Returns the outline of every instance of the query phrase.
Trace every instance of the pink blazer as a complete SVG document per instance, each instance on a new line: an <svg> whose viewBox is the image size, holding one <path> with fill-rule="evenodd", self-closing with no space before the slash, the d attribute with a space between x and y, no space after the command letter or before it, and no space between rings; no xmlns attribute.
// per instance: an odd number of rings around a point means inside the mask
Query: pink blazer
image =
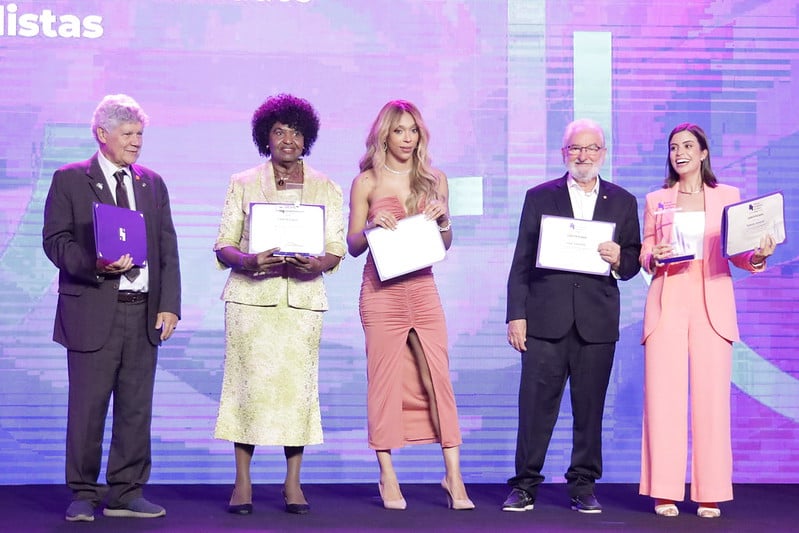
<svg viewBox="0 0 799 533"><path fill-rule="evenodd" d="M732 280L728 260L722 255L720 230L723 208L727 205L740 201L740 191L732 186L719 184L716 188L705 187L705 233L703 253L703 273L705 288L705 303L712 327L722 337L731 342L739 341L739 334ZM655 191L647 194L644 215L644 235L640 259L642 267L653 276L645 307L642 345L657 326L661 312L661 296L669 285L669 273L679 266L649 268L653 247L662 242L670 242L674 215L672 208L676 205L678 188L676 184L670 188ZM751 265L750 259L754 252L746 252L730 258L731 262L740 268L753 272L765 269L765 265L757 269Z"/></svg>

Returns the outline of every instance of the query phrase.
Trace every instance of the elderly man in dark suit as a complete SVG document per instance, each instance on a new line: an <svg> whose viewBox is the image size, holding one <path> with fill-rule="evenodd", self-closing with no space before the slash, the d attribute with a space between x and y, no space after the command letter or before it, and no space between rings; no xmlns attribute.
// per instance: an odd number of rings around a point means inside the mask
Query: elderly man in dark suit
<svg viewBox="0 0 799 533"><path fill-rule="evenodd" d="M513 489L503 505L505 511L525 511L533 509L538 487L544 479L541 473L567 379L570 383L573 418L573 445L570 465L566 474L572 509L586 513L600 513L602 508L594 494L594 484L602 475L601 436L604 405L619 329L620 299L617 281L631 279L639 271L640 233L636 198L620 187L601 179L598 174L606 153L603 129L594 121L583 119L570 123L564 135L562 154L567 171L563 177L542 184L527 191L520 222L517 242L508 280L507 313L508 341L521 355L522 368L519 395L519 423L515 461L516 475L508 480ZM597 253L610 267L606 275L537 267L536 258L539 245L542 214L615 223L613 238L598 245Z"/></svg>
<svg viewBox="0 0 799 533"><path fill-rule="evenodd" d="M146 518L165 515L164 508L145 499L141 493L151 470L150 430L157 347L174 333L180 315L180 279L177 239L171 215L167 189L160 175L135 163L139 156L147 116L133 99L125 95L106 95L93 115L92 130L100 149L89 160L65 166L55 171L45 205L43 233L43 250L59 270L59 293L53 339L67 348L69 385L66 451L66 481L74 497L66 512L67 521L93 521L95 508L105 498L105 516ZM146 230L147 262L143 267L135 266L129 253L109 260L98 260L93 228L93 206L95 202L127 207L143 213ZM100 471L104 425L111 396L114 402L112 435L106 470L107 487L97 483Z"/></svg>

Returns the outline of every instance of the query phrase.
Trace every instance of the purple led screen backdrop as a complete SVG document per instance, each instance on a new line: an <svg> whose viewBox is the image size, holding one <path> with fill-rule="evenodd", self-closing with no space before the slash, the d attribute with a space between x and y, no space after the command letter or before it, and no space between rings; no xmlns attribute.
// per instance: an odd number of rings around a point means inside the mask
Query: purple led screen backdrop
<svg viewBox="0 0 799 533"><path fill-rule="evenodd" d="M260 162L248 130L252 111L270 94L287 91L311 100L323 123L308 163L338 181L347 197L368 128L380 107L389 99L406 98L419 105L431 129L433 161L449 175L455 240L446 260L434 268L448 320L452 377L464 436L462 459L466 482L502 482L513 472L519 357L505 343L505 284L525 189L563 173L559 152L563 128L574 116L597 118L607 129L609 152L603 176L631 190L640 200L663 182L667 134L677 122L696 121L709 133L715 170L722 181L740 187L745 198L781 189L785 195L788 238L762 275L735 274L742 342L735 347L732 406L736 482L799 482L799 336L797 332L797 168L799 164L799 13L795 1L614 1L374 0L0 1L0 484L62 483L67 389L65 349L50 341L58 275L41 250L42 207L54 168L89 156L97 149L87 126L96 103L104 94L125 92L137 99L151 117L140 162L162 173L169 186L180 245L184 301L181 326L160 352L153 425L154 483L229 483L233 476L232 444L212 439L223 366L223 304L218 298L227 273L215 269L212 247L229 175ZM325 318L320 366L320 387L325 444L306 450L305 482L373 482L377 473L374 455L366 446L364 341L356 307L364 258L347 258L327 283L331 307ZM605 482L638 481L642 387L641 319L648 280L640 275L623 285L622 328L605 415ZM443 471L438 445L405 448L394 455L405 482L436 482ZM550 480L561 482L570 454L569 405L565 400L544 471ZM281 449L259 448L252 468L256 483L280 482L285 465Z"/></svg>

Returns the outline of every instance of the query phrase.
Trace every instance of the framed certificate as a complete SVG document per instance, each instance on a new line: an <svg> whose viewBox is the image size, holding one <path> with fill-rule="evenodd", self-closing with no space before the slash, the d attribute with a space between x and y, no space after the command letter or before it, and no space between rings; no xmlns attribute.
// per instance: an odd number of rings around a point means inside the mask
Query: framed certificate
<svg viewBox="0 0 799 533"><path fill-rule="evenodd" d="M396 229L390 230L380 227L376 227L366 231L365 235L381 281L385 281L429 266L444 259L446 253L438 226L435 220L427 219L422 213L398 220Z"/></svg>
<svg viewBox="0 0 799 533"><path fill-rule="evenodd" d="M274 248L280 248L274 255L294 255L323 256L325 252L325 209L324 205L264 203L250 203L249 253L259 253Z"/></svg>
<svg viewBox="0 0 799 533"><path fill-rule="evenodd" d="M773 236L777 244L784 242L786 238L784 210L784 200L782 192L778 191L773 193L726 206L723 211L721 229L722 249L724 257L729 257L744 252L751 251L758 247L762 237L768 234Z"/></svg>
<svg viewBox="0 0 799 533"><path fill-rule="evenodd" d="M585 220L547 215L542 215L540 227L536 267L600 275L607 275L610 271L610 264L603 260L597 250L600 243L613 240L613 236L615 229L615 223L602 221Z"/></svg>

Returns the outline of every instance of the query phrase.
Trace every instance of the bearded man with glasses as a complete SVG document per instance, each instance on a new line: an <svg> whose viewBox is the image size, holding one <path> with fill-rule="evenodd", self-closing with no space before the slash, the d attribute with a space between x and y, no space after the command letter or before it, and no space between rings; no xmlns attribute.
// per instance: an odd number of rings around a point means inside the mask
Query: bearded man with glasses
<svg viewBox="0 0 799 533"><path fill-rule="evenodd" d="M624 189L599 177L606 153L603 129L594 121L583 119L568 124L564 136L562 155L567 172L561 177L528 190L522 211L516 247L509 274L507 304L508 342L521 356L521 380L519 392L519 422L515 461L516 475L508 480L512 489L502 508L506 511L533 510L538 488L544 479L541 472L567 380L569 381L573 419L573 438L571 462L566 473L571 508L582 513L600 513L602 508L594 494L594 484L602 475L601 435L604 405L619 329L620 299L617 281L631 279L639 270L638 258L641 246L636 198ZM614 223L613 238L596 246L598 256L610 266L606 275L536 267L543 215Z"/></svg>

